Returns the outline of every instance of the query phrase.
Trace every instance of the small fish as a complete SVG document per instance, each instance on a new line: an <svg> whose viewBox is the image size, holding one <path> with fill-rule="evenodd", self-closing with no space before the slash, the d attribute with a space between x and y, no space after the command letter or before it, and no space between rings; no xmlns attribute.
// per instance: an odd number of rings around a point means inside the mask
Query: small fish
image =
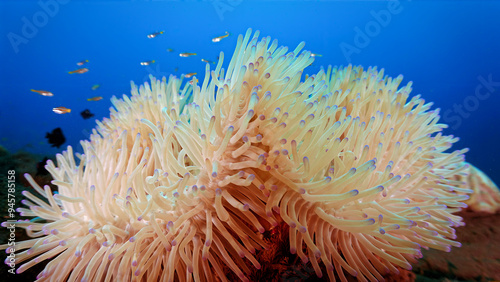
<svg viewBox="0 0 500 282"><path fill-rule="evenodd" d="M169 48L168 47L167 52L173 52L175 50L171 48Z"/></svg>
<svg viewBox="0 0 500 282"><path fill-rule="evenodd" d="M224 35L217 37L213 38L212 41L215 42L219 42L224 38L228 37L228 36L231 34L226 31L225 32L225 35Z"/></svg>
<svg viewBox="0 0 500 282"><path fill-rule="evenodd" d="M89 60L82 60L82 61L75 63L79 66L85 65L84 64L89 62Z"/></svg>
<svg viewBox="0 0 500 282"><path fill-rule="evenodd" d="M98 89L100 86L99 84L96 84L92 86L91 89L94 90Z"/></svg>
<svg viewBox="0 0 500 282"><path fill-rule="evenodd" d="M49 143L52 144L52 147L56 147L58 148L63 144L64 144L66 140L61 129L62 128L55 128L51 133L47 133L45 138L47 138Z"/></svg>
<svg viewBox="0 0 500 282"><path fill-rule="evenodd" d="M184 76L187 78L193 77L191 76L198 74L194 72L193 73L189 73Z"/></svg>
<svg viewBox="0 0 500 282"><path fill-rule="evenodd" d="M38 93L43 96L49 96L49 97L53 96L53 93L48 91L42 90L37 90L31 89L32 92L34 92Z"/></svg>
<svg viewBox="0 0 500 282"><path fill-rule="evenodd" d="M161 31L159 32L155 32L147 35L148 38L154 38L158 36L159 35L163 34L164 32L165 31Z"/></svg>
<svg viewBox="0 0 500 282"><path fill-rule="evenodd" d="M88 119L94 116L93 112L92 114L88 109L86 109L79 114L81 115L83 119Z"/></svg>
<svg viewBox="0 0 500 282"><path fill-rule="evenodd" d="M215 62L204 59L201 59L202 62L208 63L215 64Z"/></svg>
<svg viewBox="0 0 500 282"><path fill-rule="evenodd" d="M142 65L149 65L155 63L155 60L150 60L152 61L146 61L139 63Z"/></svg>
<svg viewBox="0 0 500 282"><path fill-rule="evenodd" d="M97 97L88 98L87 101L98 101L104 98L101 96L95 96Z"/></svg>
<svg viewBox="0 0 500 282"><path fill-rule="evenodd" d="M311 56L314 57L321 57L324 55L313 53L311 53Z"/></svg>
<svg viewBox="0 0 500 282"><path fill-rule="evenodd" d="M58 108L53 108L53 111L58 114L63 114L68 113L72 112L70 111L72 110L65 107L56 107Z"/></svg>
<svg viewBox="0 0 500 282"><path fill-rule="evenodd" d="M182 57L188 57L197 55L197 53L180 53L179 56Z"/></svg>
<svg viewBox="0 0 500 282"><path fill-rule="evenodd" d="M191 85L194 85L199 81L195 78L193 78L193 79L189 81L190 86Z"/></svg>
<svg viewBox="0 0 500 282"><path fill-rule="evenodd" d="M177 72L179 68L177 67L175 67L174 72Z"/></svg>
<svg viewBox="0 0 500 282"><path fill-rule="evenodd" d="M73 71L68 72L69 74L73 74L76 73L81 74L85 73L89 71L89 69L85 68L80 68L82 69L78 69Z"/></svg>

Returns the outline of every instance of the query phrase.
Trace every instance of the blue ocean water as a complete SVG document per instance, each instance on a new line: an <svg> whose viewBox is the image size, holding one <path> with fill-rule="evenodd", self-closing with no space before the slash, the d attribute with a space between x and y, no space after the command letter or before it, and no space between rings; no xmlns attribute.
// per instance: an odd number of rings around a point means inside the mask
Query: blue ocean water
<svg viewBox="0 0 500 282"><path fill-rule="evenodd" d="M206 1L88 1L66 0L14 1L1 0L0 5L0 85L1 89L0 128L0 144L12 152L20 150L51 156L70 145L77 151L81 151L79 140L87 138L97 119L109 117L110 97L130 93L130 80L140 83L148 80L148 74L159 76L195 72L203 79L205 64L199 59L214 61L222 50L228 59L232 54L237 36L250 27L261 32L261 36L269 36L293 50L301 41L306 41L306 49L322 55L304 73L315 74L321 66L351 64L384 68L387 74L394 77L404 74L403 85L413 80L413 95L420 94L436 108L441 108L442 122L451 125L445 132L462 138L453 148L470 147L467 160L488 174L496 183L500 183L500 133L499 116L500 94L500 39L498 35L500 2L492 1L243 1L216 0ZM46 133L59 126L68 140L60 149L51 147L45 138ZM84 59L90 60L85 66L90 70L83 74L67 74L80 67L75 64ZM63 115L55 114L51 109L60 106L70 108L73 112ZM29 89L43 89L54 93L53 98L32 93ZM87 108L96 115L85 121L79 113ZM216 44L211 39L226 32L232 34ZM197 56L182 58L180 52L196 52ZM157 31L166 32L150 40L147 35ZM93 96L103 96L101 101L86 101ZM154 60L154 64L144 67L140 62ZM90 89L94 84L101 84L97 90Z"/></svg>

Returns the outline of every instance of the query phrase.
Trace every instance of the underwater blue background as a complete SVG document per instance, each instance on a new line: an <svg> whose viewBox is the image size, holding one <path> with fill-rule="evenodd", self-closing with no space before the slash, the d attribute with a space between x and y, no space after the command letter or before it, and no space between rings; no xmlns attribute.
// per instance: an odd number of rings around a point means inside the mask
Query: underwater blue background
<svg viewBox="0 0 500 282"><path fill-rule="evenodd" d="M306 42L306 49L322 55L304 73L315 74L321 66L351 64L382 67L389 76L405 75L402 86L413 80L413 95L420 94L429 102L434 101L434 108L441 108L442 122L451 125L445 132L462 138L452 149L471 148L466 159L489 175L496 183L500 184L500 51L500 1L278 1L230 1L226 0L198 1L82 1L73 0L9 1L1 0L0 5L0 144L12 152L22 150L50 157L71 145L78 152L82 152L78 140L87 139L97 119L109 117L110 97L130 93L130 82L143 83L150 73L158 77L196 72L199 79L203 79L205 64L200 59L215 61L220 51L225 52L225 67L235 47L237 35L243 33L250 27L261 32L261 37L269 35L292 50L302 41ZM58 127L62 128L67 141L60 149L51 147L44 135ZM88 58L88 72L83 74L67 74L80 67L75 63ZM72 109L70 114L56 115L51 109L60 106ZM54 97L46 97L33 93L29 89L41 89L53 92ZM223 35L226 30L233 35L217 43L211 42L213 37ZM96 115L85 121L79 114L87 108ZM197 56L185 58L178 57L180 52L197 52ZM146 38L149 33L164 30L164 34L152 39ZM102 95L102 101L89 102L85 99ZM155 64L143 67L139 62L155 60ZM96 91L90 89L95 83L102 85ZM167 52L167 48L172 48L175 52Z"/></svg>

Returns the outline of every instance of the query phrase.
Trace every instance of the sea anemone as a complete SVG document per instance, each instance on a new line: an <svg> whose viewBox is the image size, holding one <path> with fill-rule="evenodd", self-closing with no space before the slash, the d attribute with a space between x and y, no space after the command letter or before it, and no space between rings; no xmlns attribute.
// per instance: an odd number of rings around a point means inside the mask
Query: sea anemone
<svg viewBox="0 0 500 282"><path fill-rule="evenodd" d="M28 199L22 202L31 209L18 208L22 216L38 217L47 221L43 223L38 220L16 222L16 226L25 228L29 236L40 238L18 243L17 249L29 249L16 255L16 264L37 256L17 269L18 274L46 259L56 256L37 277L40 281L45 278L74 281L116 281L143 280L150 281L159 277L168 281L183 279L189 274L197 281L211 279L214 271L224 278L221 260L245 281L245 277L240 267L249 272L241 257L246 257L259 269L259 264L250 253L266 244L254 230L265 231L262 226L248 210L250 205L264 205L258 197L232 196L235 202L242 198L246 198L246 203L227 210L221 205L222 191L213 187L212 181L217 178L216 173L203 171L204 164L199 162L202 155L193 156L191 150L200 149L181 146L182 139L177 132L186 115L176 115L182 108L182 95L189 94L188 85L180 92L178 79L172 78L169 83L157 81L152 77L151 86L141 87L139 93L134 85L131 99L112 100L117 110L112 110L111 119L105 119L94 131L89 141L81 141L84 154L78 155L80 162L77 166L70 146L66 152L57 155L58 168L50 160L46 167L54 179L52 183L58 186L59 193L53 194L48 185L42 189L28 174L27 179L36 191L48 200L48 204L28 192L22 193ZM230 180L247 187L252 179L249 175L244 181ZM177 120L177 125L169 124L167 120ZM242 222L256 223L252 227Z"/></svg>
<svg viewBox="0 0 500 282"><path fill-rule="evenodd" d="M483 212L493 214L500 211L500 191L496 184L482 171L469 163L464 164L469 167L465 172L454 176L454 181L462 181L463 187L473 190L469 200L464 202L468 205L467 209L476 212Z"/></svg>
<svg viewBox="0 0 500 282"><path fill-rule="evenodd" d="M215 69L211 71L208 64L202 85L195 77L181 89L183 77L160 81L153 78L138 89L133 84L131 98L114 99L110 118L99 124L89 140L81 143L84 151L77 165L71 148L57 156L57 167L50 161L46 167L60 191L55 195L47 185L42 189L27 175L28 181L47 202L25 191L27 208L20 208L21 215L42 218L18 223L34 239L18 243L17 249L28 249L16 255L16 264L35 257L16 271L21 272L39 262L55 256L39 275L39 279L96 281L161 280L212 280L214 275L225 281L228 269L246 281L250 272L248 264L261 268L253 254L266 247L261 233L276 226L283 221L289 225L290 250L306 262L310 261L318 276L323 276L320 263L324 264L329 278L346 280L345 272L364 280L382 280L385 273L397 271L396 265L410 270L410 263L421 257L421 247L447 251L457 245L454 227L463 225L461 217L451 214L463 208L471 190L460 186L462 182L452 178L468 169L463 163L465 150L446 152L459 139L440 133L447 126L439 123L439 110L435 110L419 96L410 97L411 83L397 90L403 77L389 78L375 68L347 67L321 69L316 75L302 77L303 70L315 60L301 43L292 53L267 37L258 42L258 31L252 37L249 29L245 36L239 36L235 52L226 71L222 68L223 52Z"/></svg>

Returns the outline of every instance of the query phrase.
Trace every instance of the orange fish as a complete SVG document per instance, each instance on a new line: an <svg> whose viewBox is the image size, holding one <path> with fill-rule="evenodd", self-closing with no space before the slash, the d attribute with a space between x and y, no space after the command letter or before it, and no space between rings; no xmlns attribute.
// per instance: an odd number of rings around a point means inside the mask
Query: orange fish
<svg viewBox="0 0 500 282"><path fill-rule="evenodd" d="M215 64L215 62L204 59L201 59L202 62L208 63Z"/></svg>
<svg viewBox="0 0 500 282"><path fill-rule="evenodd" d="M75 63L79 66L81 66L90 61L88 60L85 60Z"/></svg>
<svg viewBox="0 0 500 282"><path fill-rule="evenodd" d="M197 55L197 53L180 53L179 56L182 57L188 57Z"/></svg>
<svg viewBox="0 0 500 282"><path fill-rule="evenodd" d="M68 113L72 112L70 111L72 110L65 107L56 107L58 108L53 108L53 111L58 114L63 114Z"/></svg>
<svg viewBox="0 0 500 282"><path fill-rule="evenodd" d="M53 96L53 93L48 91L42 90L37 90L31 89L32 92L35 92L41 94L39 95L48 96L50 97Z"/></svg>
<svg viewBox="0 0 500 282"><path fill-rule="evenodd" d="M195 85L198 81L197 79L193 78L193 79L189 81L190 86L191 85Z"/></svg>
<svg viewBox="0 0 500 282"><path fill-rule="evenodd" d="M78 69L73 71L67 72L70 74L79 73L77 74L82 74L89 71L87 68L80 68L82 69Z"/></svg>
<svg viewBox="0 0 500 282"><path fill-rule="evenodd" d="M87 101L98 101L104 98L100 96L95 96L97 97L88 98Z"/></svg>
<svg viewBox="0 0 500 282"><path fill-rule="evenodd" d="M219 42L224 38L228 37L228 36L231 34L226 31L225 32L225 35L213 38L212 41L215 42Z"/></svg>
<svg viewBox="0 0 500 282"><path fill-rule="evenodd" d="M149 65L155 63L155 60L150 60L152 61L146 61L139 63L142 65Z"/></svg>
<svg viewBox="0 0 500 282"><path fill-rule="evenodd" d="M184 76L187 78L193 77L191 76L198 74L196 73L189 73Z"/></svg>
<svg viewBox="0 0 500 282"><path fill-rule="evenodd" d="M153 33L147 35L148 38L154 38L159 35L164 33L164 31L162 31Z"/></svg>

